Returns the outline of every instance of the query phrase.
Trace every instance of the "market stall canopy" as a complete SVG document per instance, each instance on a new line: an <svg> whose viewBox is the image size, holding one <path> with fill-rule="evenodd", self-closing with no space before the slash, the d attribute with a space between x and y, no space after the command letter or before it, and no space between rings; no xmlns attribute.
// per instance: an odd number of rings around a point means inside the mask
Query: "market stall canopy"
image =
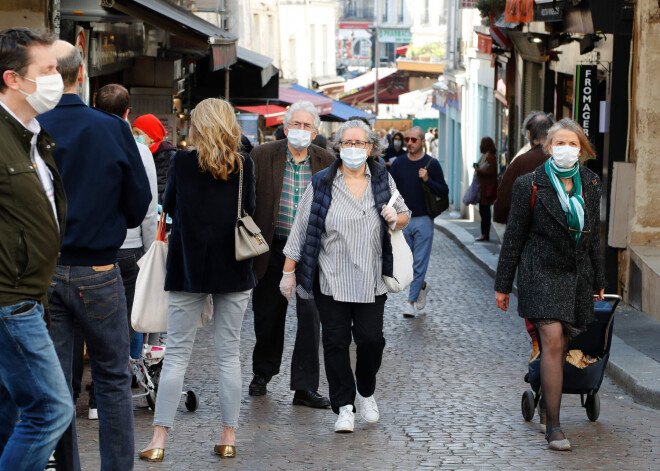
<svg viewBox="0 0 660 471"><path fill-rule="evenodd" d="M222 30L218 27L198 17L189 11L162 0L101 0L101 7L112 9L137 18L158 28L169 32L196 44L201 47L216 46L221 46L229 55L223 59L229 62L226 66L230 65L236 61L236 45L237 37ZM63 5L68 0L62 0Z"/></svg>
<svg viewBox="0 0 660 471"><path fill-rule="evenodd" d="M268 104L269 105L249 106L236 106L236 109L239 110L258 114L264 116L266 126L275 126L283 123L283 118L287 109L281 106Z"/></svg>
<svg viewBox="0 0 660 471"><path fill-rule="evenodd" d="M379 82L378 99L379 103L384 104L398 104L398 96L409 91L409 78L402 72L395 69L379 69L387 71L382 78L379 72L378 84ZM359 84L363 86L359 90L355 89L351 92L339 97L340 102L356 107L361 104L374 102L374 91L375 73L372 72L368 73L351 80L347 84L353 81L360 80ZM362 77L366 75L370 75L371 80Z"/></svg>
<svg viewBox="0 0 660 471"><path fill-rule="evenodd" d="M368 86L373 85L376 80L376 69L373 69L366 73L347 81L344 85L344 92L347 93L364 88ZM391 75L397 72L397 68L378 68L378 78L379 82Z"/></svg>
<svg viewBox="0 0 660 471"><path fill-rule="evenodd" d="M292 104L301 100L308 101L315 105L320 116L321 115L325 115L332 112L332 100L329 98L322 95L314 94L316 95L310 95L294 89L293 88L279 87L279 101L285 103Z"/></svg>
<svg viewBox="0 0 660 471"><path fill-rule="evenodd" d="M405 45L403 46L398 47L395 49L395 53L398 55L406 55L409 47L409 45Z"/></svg>
<svg viewBox="0 0 660 471"><path fill-rule="evenodd" d="M332 112L327 115L322 116L322 120L327 121L346 121L352 117L362 117L370 121L372 124L376 122L376 116L372 114L362 110L340 102L336 100L332 100ZM292 85L293 89L310 95L314 95L320 97L324 97L324 96L297 84Z"/></svg>
<svg viewBox="0 0 660 471"><path fill-rule="evenodd" d="M238 46L237 49L237 54L238 60L254 66L261 69L261 77L262 87L267 85L266 84L270 81L272 77L279 74L279 69L272 64L272 58L265 56L245 48Z"/></svg>

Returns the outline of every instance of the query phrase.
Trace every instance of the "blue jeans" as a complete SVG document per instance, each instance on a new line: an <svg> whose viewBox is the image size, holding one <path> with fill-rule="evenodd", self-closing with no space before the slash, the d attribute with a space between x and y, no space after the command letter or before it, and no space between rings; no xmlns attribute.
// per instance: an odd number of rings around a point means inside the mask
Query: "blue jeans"
<svg viewBox="0 0 660 471"><path fill-rule="evenodd" d="M405 238L412 251L414 260L413 264L414 274L414 278L409 290L408 302L416 302L420 291L424 283L430 257L432 246L434 229L433 220L428 216L411 217L408 225L403 230Z"/></svg>
<svg viewBox="0 0 660 471"><path fill-rule="evenodd" d="M61 435L71 423L74 411L67 384L57 359L43 316L43 306L33 300L15 305L0 307L0 470L25 471L43 471Z"/></svg>
<svg viewBox="0 0 660 471"><path fill-rule="evenodd" d="M108 271L95 271L94 267L57 265L49 290L51 313L51 335L68 385L71 386L73 345L73 329L74 319L80 326L87 346L98 409L99 425L99 442L102 471L129 471L133 469L134 457L134 438L131 378L128 368L129 345L125 295L119 269L116 264ZM59 470L71 470L80 471L80 467L74 420L71 426L63 436L55 451Z"/></svg>

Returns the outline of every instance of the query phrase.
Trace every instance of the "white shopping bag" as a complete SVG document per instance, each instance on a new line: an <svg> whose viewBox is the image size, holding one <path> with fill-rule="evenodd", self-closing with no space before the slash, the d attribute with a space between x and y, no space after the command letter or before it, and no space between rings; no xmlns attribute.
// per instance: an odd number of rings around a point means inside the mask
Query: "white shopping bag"
<svg viewBox="0 0 660 471"><path fill-rule="evenodd" d="M141 333L158 333L167 331L167 324L169 293L164 290L166 273L166 265L168 246L165 240L165 220L162 212L157 237L147 252L138 262L140 269L136 281L135 292L131 316L131 323L134 330ZM209 295L202 311L198 327L205 325L209 322L213 315L212 297Z"/></svg>
<svg viewBox="0 0 660 471"><path fill-rule="evenodd" d="M393 277L383 276L383 279L389 292L394 293L402 291L412 283L414 277L413 266L413 255L408 244L405 239L402 230L396 230L388 229L390 233L393 257ZM400 192L395 191L387 205L392 207Z"/></svg>

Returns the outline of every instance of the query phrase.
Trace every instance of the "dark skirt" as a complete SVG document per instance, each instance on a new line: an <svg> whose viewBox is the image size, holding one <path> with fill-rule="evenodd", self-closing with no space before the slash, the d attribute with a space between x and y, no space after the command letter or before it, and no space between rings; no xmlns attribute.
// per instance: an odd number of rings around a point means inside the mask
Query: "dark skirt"
<svg viewBox="0 0 660 471"><path fill-rule="evenodd" d="M586 331L586 325L575 325L567 322L554 319L531 319L530 321L538 331L539 327L546 325L552 324L558 322L562 324L563 332L568 337L569 341L573 339L582 333Z"/></svg>

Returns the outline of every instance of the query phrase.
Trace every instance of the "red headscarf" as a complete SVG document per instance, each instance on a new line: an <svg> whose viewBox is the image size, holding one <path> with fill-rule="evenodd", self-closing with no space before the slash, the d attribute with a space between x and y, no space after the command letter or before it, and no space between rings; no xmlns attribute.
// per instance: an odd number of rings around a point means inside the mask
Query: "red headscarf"
<svg viewBox="0 0 660 471"><path fill-rule="evenodd" d="M167 133L163 125L155 115L151 114L146 114L139 117L134 121L133 126L138 128L150 137L155 142L149 146L151 153L155 153L158 149L164 138Z"/></svg>

